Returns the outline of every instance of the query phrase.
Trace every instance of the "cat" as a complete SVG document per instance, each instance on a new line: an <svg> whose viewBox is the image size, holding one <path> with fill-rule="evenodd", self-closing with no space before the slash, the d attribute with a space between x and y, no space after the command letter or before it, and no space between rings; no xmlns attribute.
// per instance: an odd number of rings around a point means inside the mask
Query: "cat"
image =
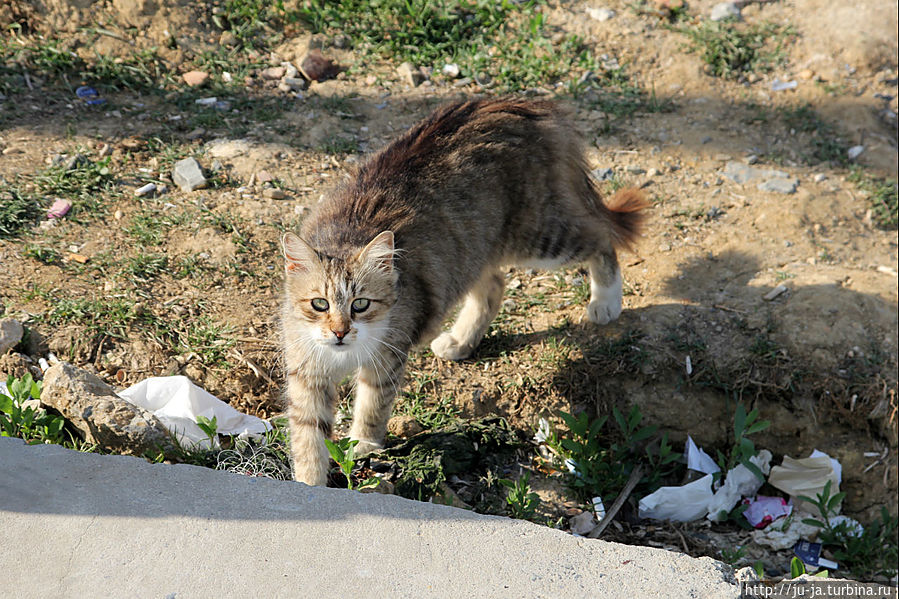
<svg viewBox="0 0 899 599"><path fill-rule="evenodd" d="M577 132L556 105L547 101L501 98L463 101L440 108L367 161L302 223L300 236L288 232L281 239L286 271L282 323L294 479L313 485L327 485L328 453L323 440L331 434L337 398L336 384L355 371L355 403L350 438L358 440L357 454L381 449L396 393L401 386L409 349L428 342L435 356L458 361L470 356L499 310L505 285L502 266L509 264L551 268L575 261L588 263L591 295L586 314L592 322L603 325L618 317L622 308L622 280L615 250L629 246L636 239L647 203L638 189L621 190L604 204L588 172ZM464 296L462 307L450 331L440 333L445 317Z"/></svg>

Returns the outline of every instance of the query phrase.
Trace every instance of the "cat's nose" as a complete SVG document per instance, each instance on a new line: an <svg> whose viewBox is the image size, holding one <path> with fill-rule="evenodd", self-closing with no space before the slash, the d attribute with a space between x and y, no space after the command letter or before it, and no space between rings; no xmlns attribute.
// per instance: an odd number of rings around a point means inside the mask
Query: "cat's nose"
<svg viewBox="0 0 899 599"><path fill-rule="evenodd" d="M348 330L334 330L332 329L333 334L337 337L338 340L342 340L345 336L347 334Z"/></svg>

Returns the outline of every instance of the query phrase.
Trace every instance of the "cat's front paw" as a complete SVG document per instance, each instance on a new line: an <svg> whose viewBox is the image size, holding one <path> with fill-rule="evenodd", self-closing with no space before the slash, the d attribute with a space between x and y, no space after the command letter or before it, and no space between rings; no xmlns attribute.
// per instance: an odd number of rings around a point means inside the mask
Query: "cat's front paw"
<svg viewBox="0 0 899 599"><path fill-rule="evenodd" d="M359 441L354 448L354 455L360 457L383 450L383 444L362 440Z"/></svg>
<svg viewBox="0 0 899 599"><path fill-rule="evenodd" d="M439 357L444 359L456 361L463 360L469 357L471 353L471 349L463 346L448 332L444 332L431 342L430 346L433 353Z"/></svg>
<svg viewBox="0 0 899 599"><path fill-rule="evenodd" d="M601 300L594 300L589 303L587 309L587 314L590 321L596 324L604 325L618 318L622 311L622 304L620 296L614 296Z"/></svg>

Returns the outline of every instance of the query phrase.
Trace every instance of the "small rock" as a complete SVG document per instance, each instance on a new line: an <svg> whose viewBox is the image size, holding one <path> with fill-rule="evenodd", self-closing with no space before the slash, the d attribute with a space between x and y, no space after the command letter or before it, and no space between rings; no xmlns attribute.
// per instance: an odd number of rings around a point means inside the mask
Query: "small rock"
<svg viewBox="0 0 899 599"><path fill-rule="evenodd" d="M334 36L332 40L332 45L336 48L341 49L345 49L350 47L351 43L351 38L344 34L339 34Z"/></svg>
<svg viewBox="0 0 899 599"><path fill-rule="evenodd" d="M848 149L847 153L849 160L854 160L860 156L865 150L865 146L861 145L857 145Z"/></svg>
<svg viewBox="0 0 899 599"><path fill-rule="evenodd" d="M595 8L589 7L585 9L587 13L592 19L602 22L608 21L616 16L616 11L606 8Z"/></svg>
<svg viewBox="0 0 899 599"><path fill-rule="evenodd" d="M263 196L270 199L274 199L279 200L286 199L290 196L283 190L278 188L268 188L263 191Z"/></svg>
<svg viewBox="0 0 899 599"><path fill-rule="evenodd" d="M611 168L598 168L591 171L591 174L596 180L601 181L610 180L614 174Z"/></svg>
<svg viewBox="0 0 899 599"><path fill-rule="evenodd" d="M15 352L4 353L3 351L0 351L0 381L6 381L9 376L20 378L31 372L28 361L23 355ZM0 340L0 349L2 349L3 340Z"/></svg>
<svg viewBox="0 0 899 599"><path fill-rule="evenodd" d="M207 181L198 162L193 158L185 158L175 163L172 173L172 180L177 185L185 192L189 192L197 189L206 187Z"/></svg>
<svg viewBox="0 0 899 599"><path fill-rule="evenodd" d="M104 158L112 154L112 147L107 143L103 143L98 152L98 156L101 158Z"/></svg>
<svg viewBox="0 0 899 599"><path fill-rule="evenodd" d="M182 76L183 81L190 87L199 87L206 83L210 75L204 71L194 70L184 73Z"/></svg>
<svg viewBox="0 0 899 599"><path fill-rule="evenodd" d="M787 194L791 194L795 192L799 184L799 180L794 178L782 178L778 177L767 180L761 183L757 186L757 190Z"/></svg>
<svg viewBox="0 0 899 599"><path fill-rule="evenodd" d="M655 168L650 168L646 173L648 177L655 177L660 175L660 173L659 169Z"/></svg>
<svg viewBox="0 0 899 599"><path fill-rule="evenodd" d="M295 78L299 77L299 71L296 66L289 62L285 61L279 65L285 69L283 77L286 78Z"/></svg>
<svg viewBox="0 0 899 599"><path fill-rule="evenodd" d="M798 82L794 80L788 81L782 81L776 78L771 82L771 90L776 92L780 91L784 91L797 88L798 86Z"/></svg>
<svg viewBox="0 0 899 599"><path fill-rule="evenodd" d="M274 177L266 170L261 170L255 173L255 180L259 183L270 183L274 181Z"/></svg>
<svg viewBox="0 0 899 599"><path fill-rule="evenodd" d="M627 172L631 174L638 175L644 174L646 171L642 168L638 166L632 165L627 167L626 168Z"/></svg>
<svg viewBox="0 0 899 599"><path fill-rule="evenodd" d="M159 420L153 414L118 397L111 387L94 375L63 362L50 367L45 374L41 397L41 403L58 411L83 434L87 443L95 443L104 449L118 453L140 455L170 450L172 446L170 435Z"/></svg>
<svg viewBox="0 0 899 599"><path fill-rule="evenodd" d="M261 71L261 76L264 80L273 81L279 80L286 75L286 71L285 67L281 66L271 67L265 69Z"/></svg>
<svg viewBox="0 0 899 599"><path fill-rule="evenodd" d="M814 182L819 183L820 183L828 179L827 175L823 173L816 173L813 178Z"/></svg>
<svg viewBox="0 0 899 599"><path fill-rule="evenodd" d="M289 90L294 92L306 90L307 84L306 80L300 77L286 77L282 80L282 84L287 86Z"/></svg>
<svg viewBox="0 0 899 599"><path fill-rule="evenodd" d="M782 171L771 169L759 169L737 161L730 161L724 167L723 175L735 183L742 184L755 180L762 179L783 178L787 178L788 174Z"/></svg>
<svg viewBox="0 0 899 599"><path fill-rule="evenodd" d="M783 285L778 285L766 294L762 298L767 301L771 301L787 291L787 287Z"/></svg>
<svg viewBox="0 0 899 599"><path fill-rule="evenodd" d="M139 197L145 196L150 194L156 190L156 185L153 183L147 183L147 184L135 190L135 195Z"/></svg>
<svg viewBox="0 0 899 599"><path fill-rule="evenodd" d="M330 59L326 57L317 49L310 49L302 59L299 65L299 70L307 80L314 81L322 81L336 76L340 71L339 66Z"/></svg>
<svg viewBox="0 0 899 599"><path fill-rule="evenodd" d="M70 201L62 199L56 199L47 212L47 218L50 219L61 218L68 213L72 206Z"/></svg>
<svg viewBox="0 0 899 599"><path fill-rule="evenodd" d="M399 75L403 82L412 87L416 87L424 81L424 76L421 71L409 62L404 62L397 67L397 74Z"/></svg>
<svg viewBox="0 0 899 599"><path fill-rule="evenodd" d="M597 523L592 512L588 511L585 511L569 519L569 523L571 532L582 536L588 534L595 527Z"/></svg>
<svg viewBox="0 0 899 599"><path fill-rule="evenodd" d="M424 429L414 417L406 415L399 415L390 418L387 425L387 431L394 435L405 438L421 433Z"/></svg>
<svg viewBox="0 0 899 599"><path fill-rule="evenodd" d="M229 30L224 30L221 34L219 38L219 45L229 47L237 45L239 41L237 37Z"/></svg>
<svg viewBox="0 0 899 599"><path fill-rule="evenodd" d="M12 318L5 318L0 321L0 355L5 354L8 350L16 345L21 341L24 334L24 327L20 322Z"/></svg>
<svg viewBox="0 0 899 599"><path fill-rule="evenodd" d="M805 80L809 80L815 77L815 73L813 70L809 69L803 69L803 70L799 72L798 76L802 79Z"/></svg>
<svg viewBox="0 0 899 599"><path fill-rule="evenodd" d="M485 86L490 85L492 81L491 75L483 72L479 72L475 77L475 81L478 85Z"/></svg>
<svg viewBox="0 0 899 599"><path fill-rule="evenodd" d="M741 18L741 11L738 5L733 2L723 2L715 5L712 9L710 15L710 20L715 21L721 21L729 19L740 20Z"/></svg>
<svg viewBox="0 0 899 599"><path fill-rule="evenodd" d="M459 79L452 85L455 87L464 87L469 85L473 82L472 78L468 77L464 77L464 78Z"/></svg>
<svg viewBox="0 0 899 599"><path fill-rule="evenodd" d="M458 65L454 63L450 63L444 65L441 70L442 73L448 77L454 79L459 77L461 71Z"/></svg>

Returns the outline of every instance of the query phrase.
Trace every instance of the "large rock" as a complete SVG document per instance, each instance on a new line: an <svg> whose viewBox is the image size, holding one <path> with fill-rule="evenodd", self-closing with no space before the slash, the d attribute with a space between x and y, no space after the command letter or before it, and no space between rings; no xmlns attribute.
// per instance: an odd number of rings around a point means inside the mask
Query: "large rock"
<svg viewBox="0 0 899 599"><path fill-rule="evenodd" d="M153 414L118 397L111 387L94 375L67 363L59 363L46 370L41 397L41 403L58 411L81 432L89 443L95 443L104 449L119 453L140 455L172 450L172 443L170 434Z"/></svg>
<svg viewBox="0 0 899 599"><path fill-rule="evenodd" d="M10 318L5 318L0 321L0 355L6 353L6 351L15 346L21 341L24 331L23 325L17 320Z"/></svg>

